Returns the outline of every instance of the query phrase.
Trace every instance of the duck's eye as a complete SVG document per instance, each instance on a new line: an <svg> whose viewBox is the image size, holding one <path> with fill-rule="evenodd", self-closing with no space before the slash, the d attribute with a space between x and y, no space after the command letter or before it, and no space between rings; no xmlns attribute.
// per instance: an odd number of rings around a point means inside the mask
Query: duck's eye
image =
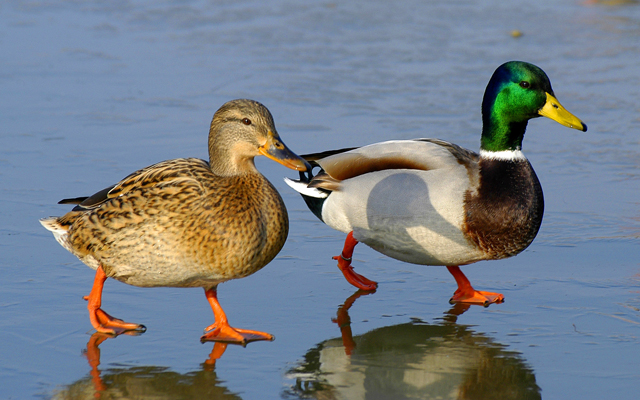
<svg viewBox="0 0 640 400"><path fill-rule="evenodd" d="M521 81L519 84L521 87L526 89L530 87L530 83L526 81Z"/></svg>
<svg viewBox="0 0 640 400"><path fill-rule="evenodd" d="M250 119L246 118L243 118L242 121L243 124L247 125L251 125L251 123L252 123Z"/></svg>

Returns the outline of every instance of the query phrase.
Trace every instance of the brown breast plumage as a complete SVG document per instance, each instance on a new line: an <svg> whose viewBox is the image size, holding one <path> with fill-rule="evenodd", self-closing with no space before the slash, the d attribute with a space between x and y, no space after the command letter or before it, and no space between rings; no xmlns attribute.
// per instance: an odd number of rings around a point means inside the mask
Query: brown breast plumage
<svg viewBox="0 0 640 400"><path fill-rule="evenodd" d="M537 233L541 224L544 208L542 188L535 173L528 160L510 161L480 159L480 175L479 186L476 192L469 191L465 195L465 222L464 229L466 234L486 255L486 259L498 259L513 256L519 253L531 244Z"/></svg>

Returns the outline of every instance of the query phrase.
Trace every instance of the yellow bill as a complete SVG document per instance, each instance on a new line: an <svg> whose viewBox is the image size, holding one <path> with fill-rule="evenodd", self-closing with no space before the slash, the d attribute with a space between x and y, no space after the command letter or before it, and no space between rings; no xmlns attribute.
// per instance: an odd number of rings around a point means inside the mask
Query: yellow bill
<svg viewBox="0 0 640 400"><path fill-rule="evenodd" d="M565 126L585 132L587 131L587 126L575 116L566 110L554 96L546 92L547 99L545 105L537 112L542 116L549 118Z"/></svg>

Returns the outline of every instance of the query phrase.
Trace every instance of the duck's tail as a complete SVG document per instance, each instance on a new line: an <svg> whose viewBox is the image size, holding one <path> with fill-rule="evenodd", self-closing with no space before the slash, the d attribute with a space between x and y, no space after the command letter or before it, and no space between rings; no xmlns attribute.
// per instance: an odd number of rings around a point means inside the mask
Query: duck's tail
<svg viewBox="0 0 640 400"><path fill-rule="evenodd" d="M64 248L68 249L68 243L67 239L68 235L68 226L61 225L59 221L59 217L49 217L47 218L43 218L39 220L43 227L53 233L54 237Z"/></svg>
<svg viewBox="0 0 640 400"><path fill-rule="evenodd" d="M299 193L304 196L315 198L323 199L329 196L329 192L317 189L313 187L308 187L309 183L302 180L295 180L285 177L284 180L286 184Z"/></svg>
<svg viewBox="0 0 640 400"><path fill-rule="evenodd" d="M322 212L323 204L331 192L321 190L314 187L309 187L309 182L307 178L301 174L301 180L293 180L286 177L284 179L286 184L296 191L301 194L303 199L309 208L319 219L323 221Z"/></svg>

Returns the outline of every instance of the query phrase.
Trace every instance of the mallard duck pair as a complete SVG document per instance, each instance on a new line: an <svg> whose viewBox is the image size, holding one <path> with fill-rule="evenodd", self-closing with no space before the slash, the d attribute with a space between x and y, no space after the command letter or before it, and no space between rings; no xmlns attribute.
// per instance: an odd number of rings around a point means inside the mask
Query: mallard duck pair
<svg viewBox="0 0 640 400"><path fill-rule="evenodd" d="M113 318L101 309L101 292L107 276L135 286L203 287L216 319L201 339L244 343L255 340L273 340L269 333L232 328L217 301L217 284L252 274L270 262L281 249L287 237L288 221L284 203L274 187L254 168L254 156L263 155L301 173L301 180L287 182L301 193L312 211L331 227L349 233L342 254L335 258L348 281L361 289L372 290L377 284L354 272L350 262L354 246L361 241L384 254L406 262L429 265L446 265L459 284L452 301L488 304L503 301L500 294L475 291L457 266L481 260L509 257L519 253L531 243L540 226L543 210L542 190L533 170L520 148L528 120L543 115L575 129L586 131L586 126L559 104L544 71L525 62L509 62L499 67L488 84L483 103L483 127L480 155L441 140L427 139L384 142L356 149L340 150L298 157L281 142L268 109L252 100L237 100L224 104L214 115L209 136L209 162L197 159L179 159L162 162L133 173L120 182L89 197L61 201L78 205L64 216L42 219L42 224L53 233L60 244L97 272L88 300L91 323L97 331L109 333L146 329L142 326ZM311 176L311 165L323 168L317 176Z"/></svg>

